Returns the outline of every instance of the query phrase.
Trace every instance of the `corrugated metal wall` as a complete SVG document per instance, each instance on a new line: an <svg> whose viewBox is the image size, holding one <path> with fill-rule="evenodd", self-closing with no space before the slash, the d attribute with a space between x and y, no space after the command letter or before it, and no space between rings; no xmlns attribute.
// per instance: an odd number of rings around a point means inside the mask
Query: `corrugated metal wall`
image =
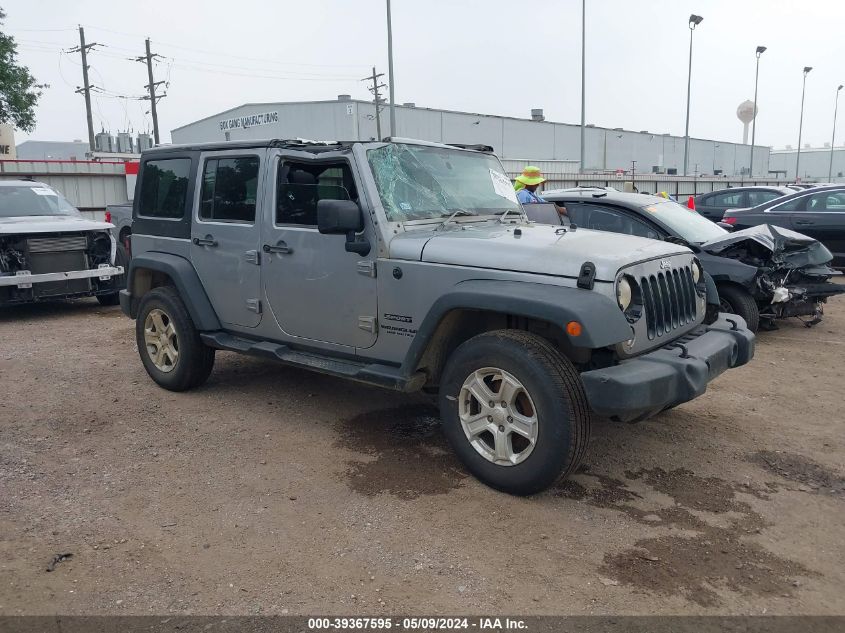
<svg viewBox="0 0 845 633"><path fill-rule="evenodd" d="M397 127L396 136L446 143L483 144L492 146L499 158L528 160L532 163L547 160L577 160L580 155L580 129L578 125L397 105L396 110ZM328 101L324 102L260 104L245 105L173 130L171 134L174 143L224 141L226 134L219 121L271 111L278 111L278 122L247 128L229 130L229 140L268 138L290 138L301 137L322 140L373 140L377 138L375 105L365 101ZM630 170L632 161L636 161L636 171L646 173L654 167L677 169L679 174L683 172L684 138L667 134L593 127L587 127L585 135L585 169L590 171L623 169ZM689 175L713 174L719 170L728 175L739 175L750 163L750 146L714 140L690 139L688 165ZM769 147L757 146L755 150L755 172L760 175L768 174ZM382 138L390 135L388 110L385 106L380 114Z"/></svg>
<svg viewBox="0 0 845 633"><path fill-rule="evenodd" d="M127 182L124 164L112 162L36 161L16 160L14 161L0 161L0 179L18 179L26 177L49 185L64 195L70 202L83 211L99 211L105 209L106 205L123 203L129 200L127 193Z"/></svg>

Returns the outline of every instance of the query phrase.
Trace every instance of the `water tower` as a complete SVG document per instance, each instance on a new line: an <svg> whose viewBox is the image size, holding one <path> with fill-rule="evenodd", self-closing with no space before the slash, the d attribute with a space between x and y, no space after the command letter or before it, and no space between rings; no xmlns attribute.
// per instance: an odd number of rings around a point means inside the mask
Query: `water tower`
<svg viewBox="0 0 845 633"><path fill-rule="evenodd" d="M742 143L747 145L748 139L748 135L749 125L754 119L759 110L755 110L754 102L747 100L738 105L736 113L738 118L743 124L743 132Z"/></svg>

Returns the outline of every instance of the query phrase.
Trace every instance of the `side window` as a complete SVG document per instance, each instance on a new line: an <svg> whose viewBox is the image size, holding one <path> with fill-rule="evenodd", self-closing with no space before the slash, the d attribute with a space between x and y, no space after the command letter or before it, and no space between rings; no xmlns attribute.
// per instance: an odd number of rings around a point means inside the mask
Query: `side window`
<svg viewBox="0 0 845 633"><path fill-rule="evenodd" d="M638 236L653 239L660 239L659 233L645 222L633 217L618 208L595 205L585 205L585 219L578 225L584 228Z"/></svg>
<svg viewBox="0 0 845 633"><path fill-rule="evenodd" d="M810 197L807 205L806 210L811 212L834 211L845 211L845 192L822 192L814 195Z"/></svg>
<svg viewBox="0 0 845 633"><path fill-rule="evenodd" d="M730 208L739 208L743 206L743 192L728 192L716 194L708 201L708 206Z"/></svg>
<svg viewBox="0 0 845 633"><path fill-rule="evenodd" d="M782 194L776 192L764 191L748 191L748 206L753 207L772 200L781 196Z"/></svg>
<svg viewBox="0 0 845 633"><path fill-rule="evenodd" d="M807 201L809 196L800 196L782 204L771 207L769 210L773 212L779 212L800 211L804 210Z"/></svg>
<svg viewBox="0 0 845 633"><path fill-rule="evenodd" d="M261 160L256 156L217 158L206 159L204 166L199 216L202 220L223 222L244 223L253 223L255 218L258 174Z"/></svg>
<svg viewBox="0 0 845 633"><path fill-rule="evenodd" d="M331 199L340 200L358 200L357 192L349 165L345 163L302 163L285 161L280 167L277 189L276 224L290 224L308 226L317 226L317 204L319 200Z"/></svg>
<svg viewBox="0 0 845 633"><path fill-rule="evenodd" d="M145 161L140 189L139 216L162 218L182 218L185 210L189 175L191 164L191 158L176 158L172 159L150 160Z"/></svg>
<svg viewBox="0 0 845 633"><path fill-rule="evenodd" d="M582 226L586 228L585 221L588 214L584 204L579 202L559 202L558 204L565 206L567 211L567 215L572 223L579 227Z"/></svg>

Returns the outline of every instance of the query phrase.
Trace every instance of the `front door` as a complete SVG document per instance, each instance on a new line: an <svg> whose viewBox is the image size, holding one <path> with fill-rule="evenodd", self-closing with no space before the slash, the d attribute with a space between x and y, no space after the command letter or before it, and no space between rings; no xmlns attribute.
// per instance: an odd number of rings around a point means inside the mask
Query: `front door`
<svg viewBox="0 0 845 633"><path fill-rule="evenodd" d="M191 259L220 321L229 327L251 328L257 326L262 318L260 283L260 222L256 222L256 210L263 187L264 154L250 152L235 155L227 153L204 153L199 164L197 189L200 193L193 212L191 243Z"/></svg>
<svg viewBox="0 0 845 633"><path fill-rule="evenodd" d="M376 248L370 226L365 231L373 247L367 257L345 251L346 236L319 234L317 227L317 202L321 199L348 199L363 204L351 164L345 159L313 159L281 155L276 160L272 170L275 175L275 194L273 213L266 215L262 235L263 287L269 308L282 330L290 336L308 340L360 348L372 347L377 337L377 289L375 275Z"/></svg>

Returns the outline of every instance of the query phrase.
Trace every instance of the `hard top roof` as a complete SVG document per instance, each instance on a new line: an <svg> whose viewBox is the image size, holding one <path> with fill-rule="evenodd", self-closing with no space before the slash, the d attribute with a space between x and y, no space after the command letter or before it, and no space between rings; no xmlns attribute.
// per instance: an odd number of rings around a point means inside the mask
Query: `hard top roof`
<svg viewBox="0 0 845 633"><path fill-rule="evenodd" d="M356 143L368 144L399 143L438 147L446 149L455 149L463 151L491 152L492 148L480 145L450 145L415 139L394 137L378 141L363 140L359 141L320 141L304 139L266 139L227 141L165 145L160 145L143 152L144 155L152 154L197 151L236 150L262 148L279 148L300 150L313 153L318 153L343 150L351 148Z"/></svg>

